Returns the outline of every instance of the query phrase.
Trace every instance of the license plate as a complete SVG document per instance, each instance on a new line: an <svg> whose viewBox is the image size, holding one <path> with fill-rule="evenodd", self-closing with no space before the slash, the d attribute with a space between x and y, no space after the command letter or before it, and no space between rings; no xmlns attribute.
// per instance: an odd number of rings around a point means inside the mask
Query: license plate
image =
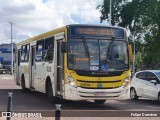
<svg viewBox="0 0 160 120"><path fill-rule="evenodd" d="M106 92L95 92L95 95L98 96L102 96L106 95Z"/></svg>

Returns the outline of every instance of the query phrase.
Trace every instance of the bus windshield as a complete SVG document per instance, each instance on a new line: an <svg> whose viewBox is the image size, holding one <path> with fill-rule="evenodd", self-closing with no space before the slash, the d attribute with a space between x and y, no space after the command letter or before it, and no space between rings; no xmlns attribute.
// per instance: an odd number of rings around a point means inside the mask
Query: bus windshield
<svg viewBox="0 0 160 120"><path fill-rule="evenodd" d="M68 42L68 47L67 51L68 55L68 68L71 69L77 70L96 71L108 71L121 70L125 70L129 68L128 52L127 47L127 42L123 40L114 40L114 42L113 43L111 39L102 40L100 39L70 39ZM112 47L110 47L110 46L112 42Z"/></svg>

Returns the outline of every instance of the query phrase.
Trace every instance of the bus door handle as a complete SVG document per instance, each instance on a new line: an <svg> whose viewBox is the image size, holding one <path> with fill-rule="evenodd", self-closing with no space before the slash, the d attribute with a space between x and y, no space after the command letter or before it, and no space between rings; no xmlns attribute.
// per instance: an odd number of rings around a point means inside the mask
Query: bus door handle
<svg viewBox="0 0 160 120"><path fill-rule="evenodd" d="M62 66L57 66L58 68L62 68Z"/></svg>

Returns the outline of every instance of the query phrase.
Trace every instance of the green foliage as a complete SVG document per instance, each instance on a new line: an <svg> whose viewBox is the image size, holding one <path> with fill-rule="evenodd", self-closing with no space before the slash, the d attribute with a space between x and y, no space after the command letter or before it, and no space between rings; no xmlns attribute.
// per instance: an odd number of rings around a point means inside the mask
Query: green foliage
<svg viewBox="0 0 160 120"><path fill-rule="evenodd" d="M119 11L121 10L121 6L120 3L121 5L121 0L112 0L112 4L113 2L112 7L112 23L113 25L119 21L119 15L120 17ZM109 19L108 17L109 11L110 0L104 0L102 5L98 5L97 9L99 9L101 6L100 12L102 13L100 18L102 23L104 21L102 20Z"/></svg>
<svg viewBox="0 0 160 120"><path fill-rule="evenodd" d="M136 68L138 68L142 69L143 60L142 59L142 53L141 52L137 52L136 57Z"/></svg>
<svg viewBox="0 0 160 120"><path fill-rule="evenodd" d="M145 63L145 66L149 67L151 63L153 67L160 63L160 14L160 0L133 0L130 2L121 2L127 0L111 0L112 2L112 25L118 24L120 26L124 27L128 27L132 35L136 37L135 43L136 47L137 59L137 65L138 67L140 63ZM101 23L102 22L107 19L108 19L109 9L110 0L104 0L102 4L97 7L97 9L100 9L101 14L100 18ZM133 41L132 40L128 41L133 45ZM142 53L144 54L139 54Z"/></svg>

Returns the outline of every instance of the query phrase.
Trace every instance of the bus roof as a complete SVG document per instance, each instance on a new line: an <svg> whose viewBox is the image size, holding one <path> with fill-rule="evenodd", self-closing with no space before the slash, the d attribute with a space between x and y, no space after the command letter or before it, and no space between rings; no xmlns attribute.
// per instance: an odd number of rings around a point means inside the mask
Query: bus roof
<svg viewBox="0 0 160 120"><path fill-rule="evenodd" d="M66 26L59 28L46 32L33 37L20 42L15 45L18 46L29 43L33 41L39 40L49 36L53 36L52 35L57 33L60 32L65 32L65 30Z"/></svg>
<svg viewBox="0 0 160 120"><path fill-rule="evenodd" d="M103 27L114 28L126 30L122 27L114 26L101 25L87 24L69 24L71 25L67 25L53 30L40 34L31 38L29 38L16 44L16 46L18 46L29 43L33 41L36 41L42 39L46 37L51 36L54 34L61 32L66 32L66 28L72 26L84 26L88 27L86 26L91 27L91 26L94 27Z"/></svg>
<svg viewBox="0 0 160 120"><path fill-rule="evenodd" d="M121 29L125 30L125 28L118 26L105 25L101 25L91 24L72 24L68 25L65 26L86 26L90 27L88 26L98 27L102 27L115 28Z"/></svg>

